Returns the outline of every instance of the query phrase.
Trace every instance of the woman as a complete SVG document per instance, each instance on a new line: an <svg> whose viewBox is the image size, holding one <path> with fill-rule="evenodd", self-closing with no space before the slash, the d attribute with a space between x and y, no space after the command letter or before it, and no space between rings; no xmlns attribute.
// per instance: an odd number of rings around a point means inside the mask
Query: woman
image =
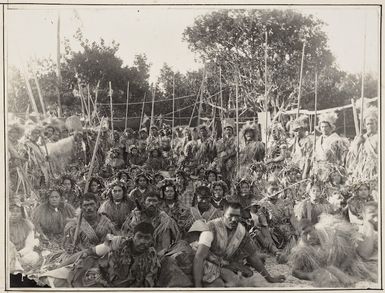
<svg viewBox="0 0 385 293"><path fill-rule="evenodd" d="M145 173L139 173L135 179L135 183L136 187L129 193L129 199L136 204L142 205L143 204L145 195L151 191L152 189L150 185L150 177Z"/></svg>
<svg viewBox="0 0 385 293"><path fill-rule="evenodd" d="M81 195L81 191L74 178L69 174L66 174L62 176L61 181L61 187L64 201L68 202L70 204L75 208L79 207Z"/></svg>
<svg viewBox="0 0 385 293"><path fill-rule="evenodd" d="M226 202L226 195L228 191L228 189L227 185L224 181L220 180L212 183L212 196L211 203L214 207L218 209L223 210L224 207Z"/></svg>
<svg viewBox="0 0 385 293"><path fill-rule="evenodd" d="M373 201L373 197L371 196L370 189L370 185L368 181L362 181L358 182L351 187L353 195L347 200L347 205L345 209L348 217L349 221L354 224L362 225L363 221L363 208L366 203Z"/></svg>
<svg viewBox="0 0 385 293"><path fill-rule="evenodd" d="M150 154L146 162L146 165L152 169L155 172L162 170L166 167L166 164L163 157L162 158L162 154L160 150L156 148L151 151L150 150Z"/></svg>
<svg viewBox="0 0 385 293"><path fill-rule="evenodd" d="M107 198L102 204L99 209L99 213L104 215L108 217L114 225L116 231L119 231L126 218L131 212L135 207L134 202L128 198L126 185L122 182L118 180L114 180L108 187L107 194Z"/></svg>
<svg viewBox="0 0 385 293"><path fill-rule="evenodd" d="M97 197L99 201L103 199L102 195L104 190L104 184L102 179L98 177L91 177L89 184L89 186L87 192L92 193Z"/></svg>
<svg viewBox="0 0 385 293"><path fill-rule="evenodd" d="M180 232L181 232L183 236L186 232L187 233L193 222L193 219L189 209L179 202L179 195L176 188L175 184L171 181L167 180L161 188L161 196L162 202L160 208L176 221Z"/></svg>
<svg viewBox="0 0 385 293"><path fill-rule="evenodd" d="M206 177L207 185L210 189L211 187L213 182L218 180L218 173L213 169L208 169L206 172Z"/></svg>
<svg viewBox="0 0 385 293"><path fill-rule="evenodd" d="M183 171L179 169L176 173L176 189L180 196L180 200L182 204L188 208L192 206L192 204L194 193L194 185L187 174Z"/></svg>
<svg viewBox="0 0 385 293"><path fill-rule="evenodd" d="M60 188L56 187L51 187L48 191L45 202L36 208L33 213L32 219L37 231L40 235L43 241L53 241L57 243L61 243L64 235L64 228L66 223L71 219L75 217L75 210L73 206L65 202L64 202Z"/></svg>

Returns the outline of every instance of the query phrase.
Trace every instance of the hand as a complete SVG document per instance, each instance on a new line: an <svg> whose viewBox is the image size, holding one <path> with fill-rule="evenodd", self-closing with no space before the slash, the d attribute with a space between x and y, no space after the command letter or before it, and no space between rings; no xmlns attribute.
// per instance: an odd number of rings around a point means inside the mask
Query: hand
<svg viewBox="0 0 385 293"><path fill-rule="evenodd" d="M114 239L114 235L110 234L107 234L105 238L104 244L109 247L110 246L113 239Z"/></svg>
<svg viewBox="0 0 385 293"><path fill-rule="evenodd" d="M265 278L267 282L272 283L281 283L285 281L286 280L285 276L281 275L275 277L269 276Z"/></svg>

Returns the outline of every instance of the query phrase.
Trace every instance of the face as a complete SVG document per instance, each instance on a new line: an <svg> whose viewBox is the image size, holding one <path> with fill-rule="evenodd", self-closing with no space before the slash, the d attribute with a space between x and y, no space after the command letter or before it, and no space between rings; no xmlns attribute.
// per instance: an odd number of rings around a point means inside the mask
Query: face
<svg viewBox="0 0 385 293"><path fill-rule="evenodd" d="M370 193L369 188L365 185L361 185L359 189L358 190L358 197L364 199L368 198L368 197Z"/></svg>
<svg viewBox="0 0 385 293"><path fill-rule="evenodd" d="M147 185L147 179L143 177L139 177L138 182L139 187L141 188L145 188Z"/></svg>
<svg viewBox="0 0 385 293"><path fill-rule="evenodd" d="M242 195L247 195L250 191L250 187L248 183L242 183L240 186L240 191Z"/></svg>
<svg viewBox="0 0 385 293"><path fill-rule="evenodd" d="M112 197L114 201L121 201L123 198L123 189L119 186L114 186L112 190Z"/></svg>
<svg viewBox="0 0 385 293"><path fill-rule="evenodd" d="M207 136L207 130L205 128L201 128L199 131L200 137L206 138Z"/></svg>
<svg viewBox="0 0 385 293"><path fill-rule="evenodd" d="M335 172L331 174L331 180L333 184L337 184L336 185L341 183L342 179L341 175L337 172Z"/></svg>
<svg viewBox="0 0 385 293"><path fill-rule="evenodd" d="M150 246L152 242L153 238L151 234L146 234L139 231L134 235L133 240L134 250L140 253L144 253Z"/></svg>
<svg viewBox="0 0 385 293"><path fill-rule="evenodd" d="M231 230L235 229L237 227L238 223L241 218L241 210L239 209L235 209L231 207L228 207L225 212L224 215L224 222L225 226Z"/></svg>
<svg viewBox="0 0 385 293"><path fill-rule="evenodd" d="M319 198L321 191L319 186L315 185L314 185L310 188L309 195L311 200L314 201L318 198Z"/></svg>
<svg viewBox="0 0 385 293"><path fill-rule="evenodd" d="M120 177L120 181L121 180L125 182L127 182L128 178L126 174L124 173L122 173Z"/></svg>
<svg viewBox="0 0 385 293"><path fill-rule="evenodd" d="M135 182L133 180L129 179L128 179L126 183L127 185L128 190L133 190L135 187Z"/></svg>
<svg viewBox="0 0 385 293"><path fill-rule="evenodd" d="M191 174L191 169L188 167L186 167L183 169L186 174L190 176Z"/></svg>
<svg viewBox="0 0 385 293"><path fill-rule="evenodd" d="M233 134L233 129L230 127L226 127L224 130L225 135L228 137L232 136Z"/></svg>
<svg viewBox="0 0 385 293"><path fill-rule="evenodd" d="M245 136L246 141L250 141L253 140L254 136L254 133L253 132L249 130L250 131L246 131Z"/></svg>
<svg viewBox="0 0 385 293"><path fill-rule="evenodd" d="M184 131L183 134L184 137L189 138L190 133L188 132L190 131Z"/></svg>
<svg viewBox="0 0 385 293"><path fill-rule="evenodd" d="M134 147L131 151L131 154L136 155L138 154L138 150L135 148Z"/></svg>
<svg viewBox="0 0 385 293"><path fill-rule="evenodd" d="M99 187L97 182L96 181L92 181L91 185L90 183L90 188L91 192L97 193L95 192L97 192Z"/></svg>
<svg viewBox="0 0 385 293"><path fill-rule="evenodd" d="M295 137L302 138L304 136L304 132L303 129L299 128L297 128L293 130L293 133Z"/></svg>
<svg viewBox="0 0 385 293"><path fill-rule="evenodd" d="M159 199L156 197L147 197L144 203L145 210L151 214L155 214L157 208L159 203Z"/></svg>
<svg viewBox="0 0 385 293"><path fill-rule="evenodd" d="M40 131L35 129L35 130L32 131L30 135L30 140L34 142L36 142L38 139L40 135Z"/></svg>
<svg viewBox="0 0 385 293"><path fill-rule="evenodd" d="M155 149L152 153L152 156L156 158L157 157L159 157L159 152L156 150Z"/></svg>
<svg viewBox="0 0 385 293"><path fill-rule="evenodd" d="M169 148L169 146L170 146L168 141L162 141L161 144L162 148L165 149Z"/></svg>
<svg viewBox="0 0 385 293"><path fill-rule="evenodd" d="M259 179L261 179L263 175L263 172L258 170L258 171L255 172L255 176Z"/></svg>
<svg viewBox="0 0 385 293"><path fill-rule="evenodd" d="M177 176L176 174L176 183L182 185L184 184L184 177L182 175L178 174Z"/></svg>
<svg viewBox="0 0 385 293"><path fill-rule="evenodd" d="M289 180L292 182L294 182L298 180L299 178L298 179L299 175L298 172L294 171L293 171L288 174L289 176Z"/></svg>
<svg viewBox="0 0 385 293"><path fill-rule="evenodd" d="M367 119L365 122L365 124L367 131L368 134L375 133L377 133L377 124L376 120L372 119Z"/></svg>
<svg viewBox="0 0 385 293"><path fill-rule="evenodd" d="M11 142L16 142L18 139L19 138L18 135L17 131L13 130L12 130L8 132L8 137Z"/></svg>
<svg viewBox="0 0 385 293"><path fill-rule="evenodd" d="M205 171L203 168L199 170L199 176L200 178L204 178L205 176Z"/></svg>
<svg viewBox="0 0 385 293"><path fill-rule="evenodd" d="M218 185L216 185L213 190L214 196L216 199L220 199L224 197L224 193L222 187Z"/></svg>
<svg viewBox="0 0 385 293"><path fill-rule="evenodd" d="M140 139L146 139L148 136L146 132L142 131L141 133L140 131Z"/></svg>
<svg viewBox="0 0 385 293"><path fill-rule="evenodd" d="M49 204L53 207L58 207L60 202L60 194L56 191L52 191L49 197Z"/></svg>
<svg viewBox="0 0 385 293"><path fill-rule="evenodd" d="M22 211L21 207L20 207L16 205L13 205L9 207L9 210L11 217L16 218L21 218L23 214Z"/></svg>
<svg viewBox="0 0 385 293"><path fill-rule="evenodd" d="M151 128L151 132L152 136L157 136L158 134L158 130L155 128Z"/></svg>
<svg viewBox="0 0 385 293"><path fill-rule="evenodd" d="M332 131L332 129L329 123L327 122L321 122L320 127L321 133L324 135L330 135Z"/></svg>
<svg viewBox="0 0 385 293"><path fill-rule="evenodd" d="M277 129L273 129L272 134L272 136L274 140L278 140L280 136L279 134L279 130Z"/></svg>
<svg viewBox="0 0 385 293"><path fill-rule="evenodd" d="M71 180L67 179L66 178L63 182L63 184L64 190L69 191L71 188L72 187Z"/></svg>
<svg viewBox="0 0 385 293"><path fill-rule="evenodd" d="M164 191L164 196L166 200L174 200L175 196L175 191L173 187L171 186L167 186Z"/></svg>
<svg viewBox="0 0 385 293"><path fill-rule="evenodd" d="M210 208L210 197L206 196L204 196L198 195L197 198L198 206L200 209L207 210Z"/></svg>
<svg viewBox="0 0 385 293"><path fill-rule="evenodd" d="M315 230L314 227L308 227L303 230L305 231L302 231L302 235L301 235L304 242L310 245L318 245L320 242Z"/></svg>
<svg viewBox="0 0 385 293"><path fill-rule="evenodd" d="M211 171L208 175L208 180L209 182L213 182L216 181L217 177L216 179L216 174L212 172Z"/></svg>
<svg viewBox="0 0 385 293"><path fill-rule="evenodd" d="M54 131L52 128L47 128L45 133L47 138L49 138L53 135Z"/></svg>
<svg viewBox="0 0 385 293"><path fill-rule="evenodd" d="M97 203L93 200L85 200L82 204L82 211L86 217L95 216L97 213Z"/></svg>

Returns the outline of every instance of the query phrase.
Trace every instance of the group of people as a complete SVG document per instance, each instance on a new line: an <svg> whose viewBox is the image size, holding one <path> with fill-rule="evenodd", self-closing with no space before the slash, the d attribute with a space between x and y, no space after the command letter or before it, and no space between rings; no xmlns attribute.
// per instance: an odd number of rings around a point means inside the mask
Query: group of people
<svg viewBox="0 0 385 293"><path fill-rule="evenodd" d="M377 283L378 175L378 120L376 108L367 108L364 113L364 130L351 141L335 132L337 113L326 113L317 117L318 127L310 133L309 116L300 116L285 123L273 121L267 130L267 143L262 142L260 126L254 121L244 122L237 134L234 119L228 118L222 121L222 136L218 138L208 125L203 124L193 128L150 125L149 129L113 131L106 124L94 128L81 122L77 117L70 117L65 121L55 117L43 119L34 117L27 120L15 119L8 124L9 266L11 273L22 272L54 287L237 287L250 286L250 279L259 274L269 283L283 283L288 276L273 275L265 267L267 257L275 263L288 264L293 277L311 282L314 287L353 287L361 281Z"/></svg>

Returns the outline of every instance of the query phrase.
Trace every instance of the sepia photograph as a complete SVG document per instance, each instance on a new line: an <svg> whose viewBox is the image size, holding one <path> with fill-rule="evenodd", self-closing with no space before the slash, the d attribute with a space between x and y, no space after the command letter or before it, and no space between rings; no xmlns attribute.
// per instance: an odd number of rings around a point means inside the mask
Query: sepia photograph
<svg viewBox="0 0 385 293"><path fill-rule="evenodd" d="M187 4L74 4L4 4L4 24L5 130L5 194L1 202L5 209L5 289L13 291L27 288L78 290L97 288L106 290L165 289L176 290L180 288L250 290L382 289L381 234L381 148L380 143L381 47L382 5L327 5Z"/></svg>

